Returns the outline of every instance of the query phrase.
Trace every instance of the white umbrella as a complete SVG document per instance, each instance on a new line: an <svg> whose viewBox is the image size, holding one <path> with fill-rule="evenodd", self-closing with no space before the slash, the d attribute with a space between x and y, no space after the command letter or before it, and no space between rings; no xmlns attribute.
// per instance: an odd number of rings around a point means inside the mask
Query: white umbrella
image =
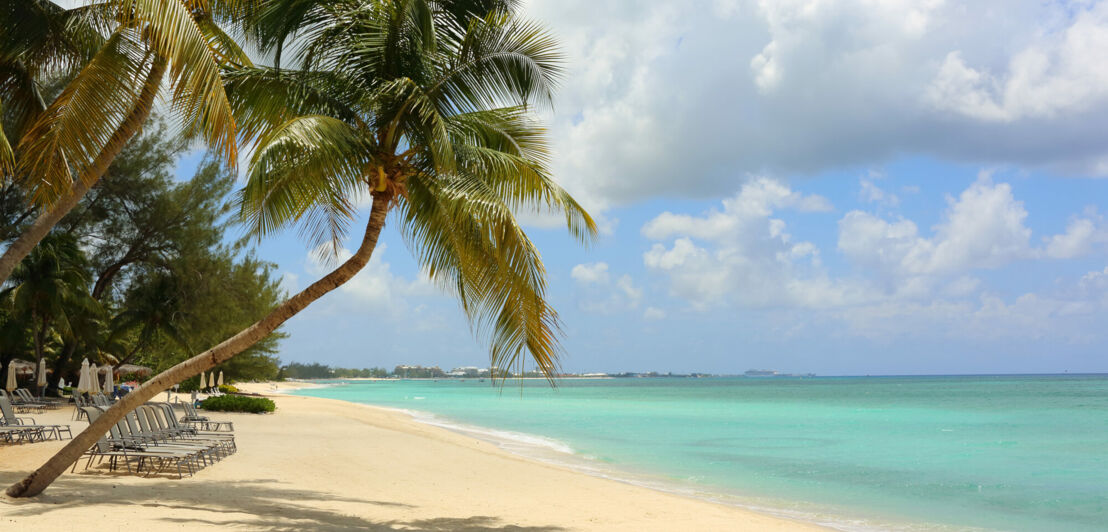
<svg viewBox="0 0 1108 532"><path fill-rule="evenodd" d="M90 369L88 360L86 358L82 361L78 384L76 389L78 393L85 393L89 391L90 380Z"/></svg>
<svg viewBox="0 0 1108 532"><path fill-rule="evenodd" d="M6 382L5 389L10 392L14 391L18 386L17 384L15 362L13 359L9 364L7 378Z"/></svg>
<svg viewBox="0 0 1108 532"><path fill-rule="evenodd" d="M46 360L41 358L38 370L38 375L36 385L37 387L41 388L47 385L46 374Z"/></svg>
<svg viewBox="0 0 1108 532"><path fill-rule="evenodd" d="M223 386L224 382L223 372L221 371L220 371L218 376L217 383L218 386Z"/></svg>
<svg viewBox="0 0 1108 532"><path fill-rule="evenodd" d="M215 386L215 377L214 373L209 373L209 388L214 388Z"/></svg>
<svg viewBox="0 0 1108 532"><path fill-rule="evenodd" d="M105 377L104 384L104 393L108 395L112 394L114 390L114 372L112 366L108 365L110 366L106 366L107 373Z"/></svg>
<svg viewBox="0 0 1108 532"><path fill-rule="evenodd" d="M101 392L98 367L95 363L91 363L89 369L89 376L88 391L95 394Z"/></svg>
<svg viewBox="0 0 1108 532"><path fill-rule="evenodd" d="M202 389L205 388L206 380L205 381L205 376L203 371L201 371L199 377L199 384L198 389Z"/></svg>

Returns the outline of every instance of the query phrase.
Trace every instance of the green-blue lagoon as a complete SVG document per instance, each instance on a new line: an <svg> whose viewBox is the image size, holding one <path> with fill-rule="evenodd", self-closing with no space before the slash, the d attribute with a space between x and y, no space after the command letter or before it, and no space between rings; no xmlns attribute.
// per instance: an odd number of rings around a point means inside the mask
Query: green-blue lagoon
<svg viewBox="0 0 1108 532"><path fill-rule="evenodd" d="M828 377L806 378L652 378L560 380L555 391L542 381L509 382L502 390L475 380L342 381L328 387L305 390L301 394L407 410L421 420L492 441L509 450L612 478L824 524L844 530L943 530L980 529L1093 531L1108 529L1108 376Z"/></svg>

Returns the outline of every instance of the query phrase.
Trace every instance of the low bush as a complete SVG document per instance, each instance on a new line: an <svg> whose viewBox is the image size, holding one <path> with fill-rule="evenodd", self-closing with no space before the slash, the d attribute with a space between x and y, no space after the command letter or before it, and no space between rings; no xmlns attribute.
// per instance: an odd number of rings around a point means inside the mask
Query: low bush
<svg viewBox="0 0 1108 532"><path fill-rule="evenodd" d="M212 411L236 412L259 413L266 413L275 411L275 404L270 399L262 398L233 395L223 395L208 398L202 401L200 405L202 409Z"/></svg>
<svg viewBox="0 0 1108 532"><path fill-rule="evenodd" d="M218 390L223 393L229 393L231 394L240 392L235 386L228 384L218 385Z"/></svg>

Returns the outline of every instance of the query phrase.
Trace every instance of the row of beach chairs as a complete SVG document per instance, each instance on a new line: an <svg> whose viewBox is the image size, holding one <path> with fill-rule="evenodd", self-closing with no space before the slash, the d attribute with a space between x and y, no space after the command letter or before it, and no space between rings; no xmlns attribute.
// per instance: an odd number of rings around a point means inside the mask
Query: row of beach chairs
<svg viewBox="0 0 1108 532"><path fill-rule="evenodd" d="M9 443L20 443L42 441L49 439L72 439L72 431L68 425L37 424L34 418L26 417L17 417L14 406L7 396L0 396L0 440Z"/></svg>
<svg viewBox="0 0 1108 532"><path fill-rule="evenodd" d="M54 410L65 404L64 401L46 398L35 398L26 388L19 388L10 393L5 390L0 389L0 397L8 400L18 413L41 413L47 410Z"/></svg>
<svg viewBox="0 0 1108 532"><path fill-rule="evenodd" d="M84 454L87 458L85 468L108 461L109 471L116 471L122 464L130 472L144 473L148 475L160 474L174 468L180 479L187 471L189 475L237 451L233 433L203 430L177 420L172 406L167 403L148 403L129 413L117 423ZM82 410L91 423L97 419L107 407L103 406L83 406Z"/></svg>

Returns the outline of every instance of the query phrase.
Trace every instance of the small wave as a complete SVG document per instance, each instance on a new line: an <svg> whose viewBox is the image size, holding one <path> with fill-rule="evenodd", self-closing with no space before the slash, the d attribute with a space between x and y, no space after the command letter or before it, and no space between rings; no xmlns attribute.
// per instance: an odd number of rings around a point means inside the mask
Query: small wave
<svg viewBox="0 0 1108 532"><path fill-rule="evenodd" d="M443 428L468 435L487 442L495 444L504 449L526 455L528 449L551 451L572 456L575 452L569 445L558 440L532 434L496 429L461 423L445 419L434 414L418 411L406 410L405 412L418 422Z"/></svg>
<svg viewBox="0 0 1108 532"><path fill-rule="evenodd" d="M371 407L399 412L422 424L434 426L490 443L508 452L545 463L568 468L592 476L681 496L740 508L771 516L810 523L845 532L874 532L878 531L919 532L979 531L984 529L945 526L931 523L907 523L853 518L829 508L822 508L802 502L732 495L703 484L701 478L691 477L684 479L664 479L648 474L639 474L607 466L596 456L578 453L567 443L548 437L457 422L426 411L361 403L356 403Z"/></svg>

